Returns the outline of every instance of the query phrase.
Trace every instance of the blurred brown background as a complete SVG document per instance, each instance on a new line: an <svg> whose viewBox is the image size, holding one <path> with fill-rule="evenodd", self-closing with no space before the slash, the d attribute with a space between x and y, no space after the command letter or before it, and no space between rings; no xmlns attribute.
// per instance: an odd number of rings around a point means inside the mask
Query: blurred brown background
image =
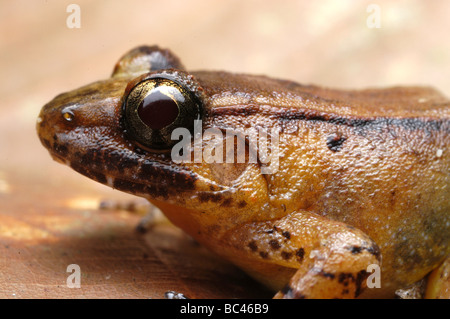
<svg viewBox="0 0 450 319"><path fill-rule="evenodd" d="M164 225L145 235L139 235L133 230L140 217L119 210L97 211L100 200L116 198L124 202L132 198L93 182L52 161L45 149L39 143L34 126L40 108L57 94L109 76L117 59L135 45L155 44L172 49L189 69L213 69L266 75L334 87L351 88L399 85L432 85L450 97L450 1L354 1L332 0L308 1L175 1L76 1L81 10L81 28L70 29L67 25L67 6L74 1L0 1L0 274L0 298L67 298L96 297L161 298L166 290L177 290L191 297L215 298L220 297L271 297L268 293L235 268L217 259L170 226ZM66 267L71 263L80 264L82 276L81 289L69 289L66 285ZM374 11L367 12L370 4L375 4L380 14L380 28L370 28Z"/></svg>

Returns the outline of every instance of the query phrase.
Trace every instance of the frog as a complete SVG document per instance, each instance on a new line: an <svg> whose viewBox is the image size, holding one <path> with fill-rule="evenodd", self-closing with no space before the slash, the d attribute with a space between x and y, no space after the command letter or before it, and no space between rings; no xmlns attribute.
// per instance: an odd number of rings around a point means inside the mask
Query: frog
<svg viewBox="0 0 450 319"><path fill-rule="evenodd" d="M187 71L179 58L168 49L144 45L130 50L118 60L110 77L58 95L41 109L36 126L39 139L53 159L89 178L118 190L144 198L161 210L170 221L212 252L235 265L272 291L275 299L394 298L396 290L421 280L448 260L450 251L450 101L435 88L424 86L401 86L358 89L338 89L257 75L219 71Z"/></svg>

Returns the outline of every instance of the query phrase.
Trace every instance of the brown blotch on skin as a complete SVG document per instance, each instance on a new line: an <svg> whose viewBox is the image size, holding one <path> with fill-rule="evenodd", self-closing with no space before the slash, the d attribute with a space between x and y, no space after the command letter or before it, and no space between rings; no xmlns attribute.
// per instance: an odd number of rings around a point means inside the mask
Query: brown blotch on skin
<svg viewBox="0 0 450 319"><path fill-rule="evenodd" d="M191 190L195 188L195 182L197 179L196 175L190 172L182 171L174 167L168 167L155 162L147 161L139 166L135 159L131 157L129 158L117 154L110 157L110 162L120 163L120 167L132 169L139 169L138 177L141 179L148 179L149 176L155 177L152 183L155 184L163 184L161 181L165 183L174 185L174 190L176 187L176 192L178 193L182 191ZM200 194L208 194L210 193L199 192Z"/></svg>
<svg viewBox="0 0 450 319"><path fill-rule="evenodd" d="M344 286L348 286L350 280L353 281L355 280L353 276L353 274L349 273L340 273L338 276L338 282L344 285Z"/></svg>
<svg viewBox="0 0 450 319"><path fill-rule="evenodd" d="M91 163L96 163L98 160L100 156L99 155L100 151L92 149L87 149L81 156L79 160L81 165L88 165Z"/></svg>
<svg viewBox="0 0 450 319"><path fill-rule="evenodd" d="M55 144L54 147L54 151L57 152L58 155L63 157L67 157L69 151L67 146L63 144Z"/></svg>
<svg viewBox="0 0 450 319"><path fill-rule="evenodd" d="M268 259L268 253L263 251L260 251L259 254L263 259Z"/></svg>
<svg viewBox="0 0 450 319"><path fill-rule="evenodd" d="M281 257L285 260L289 260L292 257L293 253L291 252L282 251L281 253Z"/></svg>
<svg viewBox="0 0 450 319"><path fill-rule="evenodd" d="M363 249L362 247L356 246L352 246L350 250L352 254L359 254Z"/></svg>
<svg viewBox="0 0 450 319"><path fill-rule="evenodd" d="M286 239L290 239L291 238L290 233L289 231L283 231L282 234Z"/></svg>
<svg viewBox="0 0 450 319"><path fill-rule="evenodd" d="M322 269L316 268L311 269L320 276L331 279L334 279L335 278L335 274L327 272L326 272Z"/></svg>
<svg viewBox="0 0 450 319"><path fill-rule="evenodd" d="M359 296L362 291L362 284L368 276L369 274L366 270L362 270L357 274L356 279L356 285L355 298Z"/></svg>
<svg viewBox="0 0 450 319"><path fill-rule="evenodd" d="M327 138L326 142L327 146L331 151L336 152L340 151L344 142L345 142L346 138L344 137L339 133L334 133L330 135Z"/></svg>
<svg viewBox="0 0 450 319"><path fill-rule="evenodd" d="M322 271L320 275L327 278L333 279L335 278L335 274L330 273Z"/></svg>
<svg viewBox="0 0 450 319"><path fill-rule="evenodd" d="M273 239L269 241L269 243L270 247L274 250L276 250L280 249L281 245L280 244L277 240Z"/></svg>
<svg viewBox="0 0 450 319"><path fill-rule="evenodd" d="M381 252L378 246L376 245L372 245L374 246L371 246L365 249L368 251L368 252L377 258L377 260L381 260L380 259Z"/></svg>
<svg viewBox="0 0 450 319"><path fill-rule="evenodd" d="M221 206L225 207L229 207L231 205L232 201L232 199L230 198L226 198L221 204Z"/></svg>
<svg viewBox="0 0 450 319"><path fill-rule="evenodd" d="M209 201L214 202L218 202L222 200L223 196L224 195L217 193L216 195L215 193L199 192L198 197L201 202L205 202Z"/></svg>
<svg viewBox="0 0 450 319"><path fill-rule="evenodd" d="M256 252L258 249L258 247L255 241L251 241L250 243L249 241L248 247L254 252Z"/></svg>
<svg viewBox="0 0 450 319"><path fill-rule="evenodd" d="M354 246L348 247L348 248L352 254L358 254L365 250L378 259L379 259L380 253L380 251L377 245L373 245L368 247L360 246Z"/></svg>
<svg viewBox="0 0 450 319"><path fill-rule="evenodd" d="M295 254L297 258L297 261L300 263L304 262L303 261L305 252L303 248L299 248L296 252Z"/></svg>
<svg viewBox="0 0 450 319"><path fill-rule="evenodd" d="M238 207L241 208L245 207L247 204L247 202L243 200L238 203Z"/></svg>
<svg viewBox="0 0 450 319"><path fill-rule="evenodd" d="M293 289L288 283L287 285L280 290L280 291L284 296L284 298L289 299L305 299L306 297L306 296Z"/></svg>
<svg viewBox="0 0 450 319"><path fill-rule="evenodd" d="M91 172L91 176L93 177L90 177L100 183L105 184L106 184L107 180L105 175L104 174L95 172Z"/></svg>
<svg viewBox="0 0 450 319"><path fill-rule="evenodd" d="M139 193L143 193L150 194L155 197L160 197L166 200L169 196L169 194L172 194L173 190L169 189L165 186L159 186L150 184L148 185L144 185L136 183L131 183L127 180L119 178L114 178L114 188L125 192L134 193L132 194Z"/></svg>

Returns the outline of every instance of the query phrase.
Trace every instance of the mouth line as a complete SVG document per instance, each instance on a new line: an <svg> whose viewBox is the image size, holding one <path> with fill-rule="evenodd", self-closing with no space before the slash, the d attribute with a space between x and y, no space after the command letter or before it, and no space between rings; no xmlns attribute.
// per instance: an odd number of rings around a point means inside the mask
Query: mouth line
<svg viewBox="0 0 450 319"><path fill-rule="evenodd" d="M89 178L114 189L142 197L167 200L171 198L179 198L181 194L191 191L195 189L196 175L183 168L173 167L169 164L165 163L161 163L148 158L138 158L134 156L129 157L118 154L112 153L108 155L104 152L91 152L85 149L81 155L70 151L65 156L54 150L51 153L54 160L70 167L77 172Z"/></svg>
<svg viewBox="0 0 450 319"><path fill-rule="evenodd" d="M162 199L167 200L171 197L180 193L170 188L170 185L166 184L164 185L155 181L149 181L145 183L131 178L123 177L119 177L114 174L106 174L90 167L88 168L80 164L74 163L69 163L69 166L74 170L82 175L107 186L136 196L155 199Z"/></svg>
<svg viewBox="0 0 450 319"><path fill-rule="evenodd" d="M70 167L71 165L70 161L66 159L62 156L55 152L51 151L50 154L53 160L61 164L66 165Z"/></svg>
<svg viewBox="0 0 450 319"><path fill-rule="evenodd" d="M132 167L129 162L112 158L108 158L107 162L114 163L114 167L111 166L108 171L108 166L96 166L95 163L104 162L101 158L76 158L79 160L69 160L70 156L65 156L54 150L49 152L55 161L68 166L78 173L88 178L114 189L128 193L132 195L142 197L148 200L159 200L176 203L185 202L186 198L191 197L197 186L196 181L200 178L186 170L178 167L174 168L167 164L152 161L147 159L139 164L134 163ZM217 204L223 201L227 202L226 195L232 193L232 189L213 189L207 190L200 187L204 190L199 190L198 194L200 202L209 202ZM133 171L133 167L135 170L135 174L127 174L127 169ZM90 166L88 163L94 163Z"/></svg>

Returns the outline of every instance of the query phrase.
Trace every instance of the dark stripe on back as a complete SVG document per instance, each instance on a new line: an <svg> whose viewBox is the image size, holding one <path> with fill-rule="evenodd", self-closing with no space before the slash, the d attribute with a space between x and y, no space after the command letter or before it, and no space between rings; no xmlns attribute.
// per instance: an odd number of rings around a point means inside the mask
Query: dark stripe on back
<svg viewBox="0 0 450 319"><path fill-rule="evenodd" d="M275 120L276 119L281 122L294 121L312 121L330 123L330 124L347 126L355 128L361 128L375 130L384 128L388 126L397 126L404 129L413 130L442 131L450 132L450 119L416 118L393 118L384 117L362 118L351 116L342 116L330 113L319 112L314 110L301 110L285 109L281 108L275 112L257 107L242 106L235 106L231 107L225 107L213 108L209 110L211 116L249 116L257 114L266 115Z"/></svg>

